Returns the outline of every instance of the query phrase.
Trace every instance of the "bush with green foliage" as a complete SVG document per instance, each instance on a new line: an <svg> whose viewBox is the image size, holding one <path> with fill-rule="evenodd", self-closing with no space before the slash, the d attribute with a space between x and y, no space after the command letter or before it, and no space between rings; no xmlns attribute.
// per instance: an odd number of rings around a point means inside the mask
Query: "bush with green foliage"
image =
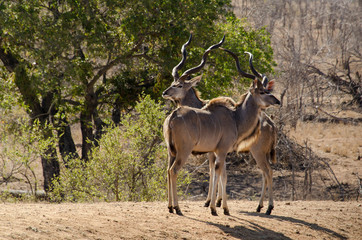
<svg viewBox="0 0 362 240"><path fill-rule="evenodd" d="M2 118L1 122L5 124L0 130L1 149L0 154L0 184L8 184L15 181L23 182L28 186L28 190L34 195L38 189L39 184L39 180L35 170L38 166L40 157L48 154L47 149L51 146L55 146L55 137L51 134L52 132L51 127L47 124L42 126L37 119L31 125L26 118L12 119ZM49 137L44 138L43 131L50 133Z"/></svg>
<svg viewBox="0 0 362 240"><path fill-rule="evenodd" d="M51 194L51 198L56 201L66 200L71 201L87 201L91 200L120 201L152 201L165 199L166 195L166 189L167 150L163 143L162 130L162 125L166 116L162 105L152 100L150 96L145 96L137 102L134 113L125 115L120 127L116 126L110 126L100 140L99 145L93 147L91 157L87 163L78 159L71 159L67 162L67 166L63 168L60 177L54 182L54 188ZM184 172L180 174L179 181L179 185L187 185L190 181L190 177Z"/></svg>
<svg viewBox="0 0 362 240"><path fill-rule="evenodd" d="M233 17L228 17L227 22L220 22L216 24L217 32L224 33L226 37L222 47L232 51L239 57L241 68L246 72L251 73L248 60L250 55L245 54L245 51L251 52L254 57L253 63L255 68L262 73L273 73L273 68L276 64L273 59L273 51L271 44L270 35L265 28L257 29L252 28L248 22L244 19L240 19ZM203 78L198 87L200 90L204 99L209 99L217 97L221 95L237 98L244 93L246 89L250 84L251 80L240 76L235 65L235 61L233 57L222 50L218 49L209 54L208 60L208 64L205 68ZM193 50L191 43L190 51L190 55L195 55L194 51L198 51L198 61L201 60L202 53L205 49L200 49Z"/></svg>

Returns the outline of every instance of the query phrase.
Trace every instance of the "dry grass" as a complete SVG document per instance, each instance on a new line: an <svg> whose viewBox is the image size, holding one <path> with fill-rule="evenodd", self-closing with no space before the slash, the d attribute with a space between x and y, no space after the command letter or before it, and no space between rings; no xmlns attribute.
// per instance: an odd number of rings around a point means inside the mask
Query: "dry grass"
<svg viewBox="0 0 362 240"><path fill-rule="evenodd" d="M361 154L362 152L362 128L361 123L356 125L348 124L305 122L298 122L298 123L295 129L290 129L289 136L296 140L299 143L303 145L308 144L311 148L318 156L329 159L328 162L336 177L339 182L351 196L347 196L348 199L355 199L359 197L360 179L362 172ZM327 184L325 187L332 189L336 189L339 187L328 181L324 181L323 184ZM328 176L324 174L327 180Z"/></svg>
<svg viewBox="0 0 362 240"><path fill-rule="evenodd" d="M352 125L332 123L298 122L297 127L290 130L290 137L294 138L298 143L303 144L308 143L316 153L322 154L325 153L336 155L336 157L341 157L348 158L352 160L357 160L360 155L362 151L362 136L361 131L362 129L361 124L356 125Z"/></svg>

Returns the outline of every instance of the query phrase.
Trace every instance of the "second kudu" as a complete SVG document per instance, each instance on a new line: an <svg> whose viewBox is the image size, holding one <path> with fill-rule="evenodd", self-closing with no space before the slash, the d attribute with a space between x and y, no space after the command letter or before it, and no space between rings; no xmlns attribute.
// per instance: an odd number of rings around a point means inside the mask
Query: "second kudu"
<svg viewBox="0 0 362 240"><path fill-rule="evenodd" d="M211 199L210 206L212 215L216 215L216 187L220 177L221 185L222 206L224 210L224 214L230 214L226 202L226 173L224 165L227 153L234 150L238 151L242 151L249 148L259 136L261 123L260 118L262 109L274 104L279 104L279 100L267 92L271 88L271 84L264 87L258 79L255 79L248 93L244 95L239 103L235 103L229 98L220 98L214 99L209 102L201 109L182 106L173 111L166 119L164 123L164 136L167 144L169 157L168 176L168 187L169 209L172 213L174 208L178 214L182 214L178 204L176 188L176 182L177 174L186 161L189 155L193 152L210 152L209 157L214 159L211 170L213 177L210 183L210 191ZM204 65L208 54L211 50L220 46L222 42L211 47L204 53L202 61L200 65L192 69L188 70L179 78L177 72L184 62L182 61L174 68L173 73L174 78L181 84L190 84L189 90L194 84L200 80L200 76L188 81L190 74L198 72ZM164 92L163 97L173 99L170 96L171 89L184 88L180 85L174 84ZM183 47L183 60L187 56L184 50L185 44ZM175 99L180 100L177 96Z"/></svg>

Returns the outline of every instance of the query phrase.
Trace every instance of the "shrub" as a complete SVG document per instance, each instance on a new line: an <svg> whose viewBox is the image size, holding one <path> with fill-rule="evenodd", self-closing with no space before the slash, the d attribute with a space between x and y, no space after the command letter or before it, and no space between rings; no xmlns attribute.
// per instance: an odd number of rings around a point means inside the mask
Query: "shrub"
<svg viewBox="0 0 362 240"><path fill-rule="evenodd" d="M53 191L51 195L53 200L64 200L79 201L95 200L116 201L146 201L163 200L166 196L167 160L166 162L167 150L163 143L162 130L162 125L165 118L165 113L161 104L157 103L148 96L146 96L138 102L133 113L125 116L120 126L110 126L100 140L98 146L93 147L91 156L88 162L84 162L78 159L69 160L67 168L63 168L61 175L55 182ZM179 181L181 185L189 184L190 180L186 174L181 173Z"/></svg>
<svg viewBox="0 0 362 240"><path fill-rule="evenodd" d="M7 119L4 125L0 130L1 151L0 152L0 185L4 183L7 185L8 183L17 181L25 183L32 195L35 195L38 189L39 182L35 170L37 168L38 162L40 156L46 156L48 148L55 145L55 139L52 133L51 127L47 124L40 125L40 121L36 120L29 124L29 121L24 118L20 118L15 121ZM44 136L43 131L50 133L46 139Z"/></svg>

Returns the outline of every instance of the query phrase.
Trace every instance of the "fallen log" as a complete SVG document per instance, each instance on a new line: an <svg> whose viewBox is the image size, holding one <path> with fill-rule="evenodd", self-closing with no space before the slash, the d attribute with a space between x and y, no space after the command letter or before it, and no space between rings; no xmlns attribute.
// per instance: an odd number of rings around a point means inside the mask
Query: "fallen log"
<svg viewBox="0 0 362 240"><path fill-rule="evenodd" d="M8 190L0 190L0 193L3 194L9 194L14 197L19 198L28 195L28 196L35 195L37 199L38 198L46 198L47 196L45 191L43 190L38 190L34 192L27 190L17 190L12 189Z"/></svg>
<svg viewBox="0 0 362 240"><path fill-rule="evenodd" d="M334 123L354 124L358 124L358 123L362 122L362 118L356 118L346 117L348 118L338 117L333 115L322 109L321 107L317 106L316 105L315 109L324 114L328 116L329 117L321 117L315 114L309 114L305 115L302 117L302 121L307 122L307 121L311 121L325 123L325 122Z"/></svg>

